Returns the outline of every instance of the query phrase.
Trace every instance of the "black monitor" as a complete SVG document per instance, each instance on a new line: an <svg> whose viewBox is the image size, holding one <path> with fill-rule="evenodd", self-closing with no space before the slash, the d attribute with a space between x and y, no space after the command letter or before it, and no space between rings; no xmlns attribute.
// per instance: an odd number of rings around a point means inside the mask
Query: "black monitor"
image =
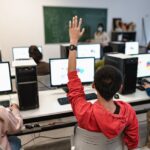
<svg viewBox="0 0 150 150"><path fill-rule="evenodd" d="M134 57L138 57L138 65L137 74L137 78L139 78L150 77L150 54L141 54L137 55L134 55Z"/></svg>
<svg viewBox="0 0 150 150"><path fill-rule="evenodd" d="M6 94L12 92L12 83L11 78L10 67L9 62L0 62L0 71L1 69L0 78L0 94Z"/></svg>
<svg viewBox="0 0 150 150"><path fill-rule="evenodd" d="M12 48L13 56L13 60L19 60L30 59L29 54L29 47L14 47ZM38 46L39 51L42 52L42 47L40 46Z"/></svg>
<svg viewBox="0 0 150 150"><path fill-rule="evenodd" d="M135 41L136 39L136 32L112 32L111 39L111 41L120 41L124 42L131 41Z"/></svg>
<svg viewBox="0 0 150 150"><path fill-rule="evenodd" d="M51 86L54 87L62 87L67 85L68 79L67 75L68 69L68 59L62 59L58 58L60 59L49 59L50 69L50 78ZM92 58L78 58L77 61L77 70L79 77L80 78L82 83L92 83L94 78L95 68L95 62L94 58L90 57Z"/></svg>
<svg viewBox="0 0 150 150"><path fill-rule="evenodd" d="M77 57L80 57L78 58L83 57L81 58L86 57L94 57L96 59L100 59L101 57L101 49L100 44L78 44L77 47Z"/></svg>

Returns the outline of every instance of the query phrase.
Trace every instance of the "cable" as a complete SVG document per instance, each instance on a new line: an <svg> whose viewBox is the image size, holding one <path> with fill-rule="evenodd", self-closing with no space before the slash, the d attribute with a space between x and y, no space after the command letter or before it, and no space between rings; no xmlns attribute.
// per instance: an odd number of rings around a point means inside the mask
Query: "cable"
<svg viewBox="0 0 150 150"><path fill-rule="evenodd" d="M55 139L61 139L70 138L70 136L58 137L52 137L44 136L40 135L40 132L39 135L36 137L34 133L34 137L27 142L22 145L23 146L27 145L28 144L33 141L34 141L34 146L35 144L35 140L39 138L44 138L57 140Z"/></svg>

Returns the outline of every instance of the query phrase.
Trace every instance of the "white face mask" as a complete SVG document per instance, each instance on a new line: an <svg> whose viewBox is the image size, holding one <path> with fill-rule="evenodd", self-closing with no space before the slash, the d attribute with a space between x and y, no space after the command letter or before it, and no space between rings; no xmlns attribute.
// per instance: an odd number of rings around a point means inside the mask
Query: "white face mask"
<svg viewBox="0 0 150 150"><path fill-rule="evenodd" d="M103 31L103 28L102 27L98 27L98 31L101 32Z"/></svg>

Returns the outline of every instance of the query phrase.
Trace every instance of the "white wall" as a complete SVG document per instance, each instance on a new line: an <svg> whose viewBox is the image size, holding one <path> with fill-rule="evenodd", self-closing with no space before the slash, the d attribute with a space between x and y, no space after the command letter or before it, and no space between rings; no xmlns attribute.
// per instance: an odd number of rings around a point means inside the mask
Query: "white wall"
<svg viewBox="0 0 150 150"><path fill-rule="evenodd" d="M0 49L2 49L2 55L5 60L12 60L12 53L11 48L18 46L27 46L33 44L42 45L44 50L44 58L46 61L50 57L60 57L59 48L59 44L49 44L45 45L44 40L44 34L43 15L43 11L42 6L63 6L84 7L108 8L108 21L107 28L109 32L111 32L112 26L112 18L118 17L122 18L124 22L130 22L132 21L136 23L137 37L138 41L142 42L142 26L141 21L142 17L150 14L150 8L149 10L150 0L91 0L56 0L58 1L50 0L0 0Z"/></svg>

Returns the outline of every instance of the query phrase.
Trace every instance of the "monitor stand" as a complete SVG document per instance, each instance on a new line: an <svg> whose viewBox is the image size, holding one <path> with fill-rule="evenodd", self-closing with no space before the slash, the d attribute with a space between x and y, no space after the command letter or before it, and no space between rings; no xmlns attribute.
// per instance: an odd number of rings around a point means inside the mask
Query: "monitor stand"
<svg viewBox="0 0 150 150"><path fill-rule="evenodd" d="M69 91L68 87L64 87L62 88L67 94Z"/></svg>

